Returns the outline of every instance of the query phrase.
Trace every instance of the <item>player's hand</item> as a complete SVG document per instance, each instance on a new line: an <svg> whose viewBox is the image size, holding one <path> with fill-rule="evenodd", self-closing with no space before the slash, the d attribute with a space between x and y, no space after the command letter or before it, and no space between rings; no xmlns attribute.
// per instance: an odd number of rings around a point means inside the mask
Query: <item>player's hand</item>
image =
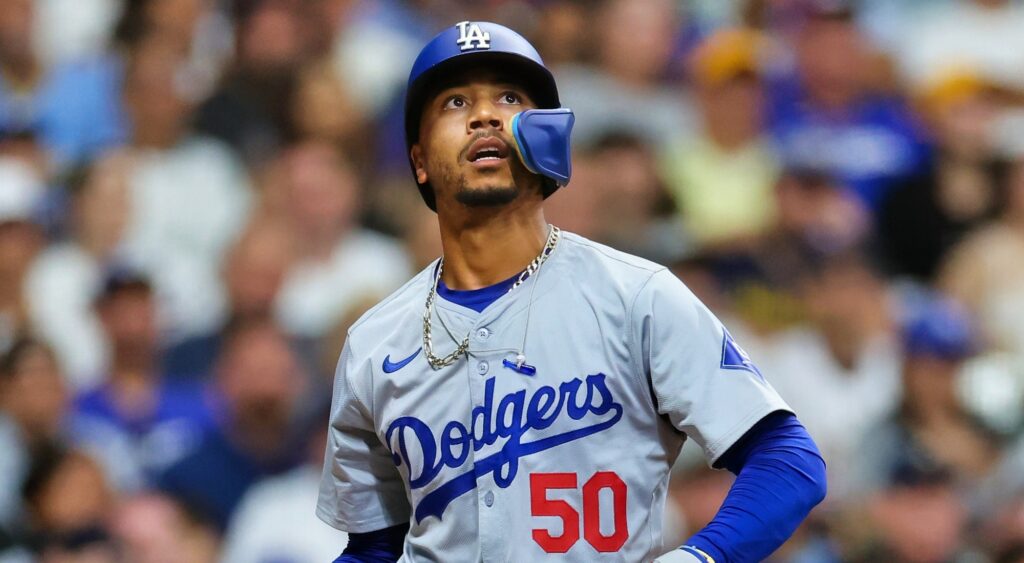
<svg viewBox="0 0 1024 563"><path fill-rule="evenodd" d="M711 557L698 550L687 550L680 548L663 555L654 560L652 563L715 563Z"/></svg>

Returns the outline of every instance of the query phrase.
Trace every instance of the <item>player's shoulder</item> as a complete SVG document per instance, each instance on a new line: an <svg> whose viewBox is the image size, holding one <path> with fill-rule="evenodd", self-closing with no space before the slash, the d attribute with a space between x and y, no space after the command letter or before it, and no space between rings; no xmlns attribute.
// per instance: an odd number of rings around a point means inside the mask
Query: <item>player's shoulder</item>
<svg viewBox="0 0 1024 563"><path fill-rule="evenodd" d="M425 298L433 280L433 272L437 262L433 262L396 290L368 310L351 325L348 332L348 338L358 345L361 341L370 341L379 342L395 331L409 327L407 323L420 317Z"/></svg>
<svg viewBox="0 0 1024 563"><path fill-rule="evenodd" d="M573 279L573 288L597 298L619 300L630 306L645 297L650 300L660 300L667 296L685 301L695 299L692 293L678 277L667 266L624 252L573 233L564 233L563 238L567 252L564 263L568 265L565 275Z"/></svg>
<svg viewBox="0 0 1024 563"><path fill-rule="evenodd" d="M563 240L566 247L566 257L571 267L572 275L589 280L598 279L613 278L627 285L644 284L654 275L667 270L665 266L649 260L588 239L578 234L563 231Z"/></svg>

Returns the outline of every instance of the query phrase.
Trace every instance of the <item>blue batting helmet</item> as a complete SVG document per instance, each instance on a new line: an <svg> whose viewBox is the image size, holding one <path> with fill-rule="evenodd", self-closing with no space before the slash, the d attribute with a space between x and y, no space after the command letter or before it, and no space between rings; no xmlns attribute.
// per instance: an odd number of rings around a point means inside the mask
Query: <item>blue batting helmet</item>
<svg viewBox="0 0 1024 563"><path fill-rule="evenodd" d="M409 77L405 102L405 128L407 153L419 138L421 116L426 97L448 77L471 65L485 64L507 72L519 82L541 110L558 110L524 112L517 115L511 126L517 152L531 172L543 175L544 198L569 181L569 140L573 119L571 111L561 107L554 78L533 46L523 37L511 29L494 23L464 21L442 31L425 46L416 59ZM430 182L417 185L426 204L436 212L436 201Z"/></svg>

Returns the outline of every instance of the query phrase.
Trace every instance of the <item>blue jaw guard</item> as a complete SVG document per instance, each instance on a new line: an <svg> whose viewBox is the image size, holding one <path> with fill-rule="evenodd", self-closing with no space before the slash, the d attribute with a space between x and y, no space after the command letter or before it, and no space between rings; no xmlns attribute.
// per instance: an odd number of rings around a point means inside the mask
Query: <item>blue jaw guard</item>
<svg viewBox="0 0 1024 563"><path fill-rule="evenodd" d="M571 160L570 137L575 118L571 109L565 108L528 110L517 114L513 117L511 125L517 152L528 170L551 179L559 186L567 185L571 176Z"/></svg>

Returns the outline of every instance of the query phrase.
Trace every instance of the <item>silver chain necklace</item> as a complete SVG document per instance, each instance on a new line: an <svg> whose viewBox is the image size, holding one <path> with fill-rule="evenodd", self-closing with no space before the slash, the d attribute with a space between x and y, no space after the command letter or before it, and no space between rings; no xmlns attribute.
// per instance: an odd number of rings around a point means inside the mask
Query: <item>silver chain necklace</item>
<svg viewBox="0 0 1024 563"><path fill-rule="evenodd" d="M423 321L423 336L424 350L430 366L436 370L454 363L467 352L469 345L469 338L468 334L453 352L443 357L437 357L433 352L431 325L435 300L443 266L443 257L438 265L433 284L426 300ZM508 291L513 291L532 275L537 272L555 248L560 238L560 229L552 225L545 245L541 252L526 268Z"/></svg>

